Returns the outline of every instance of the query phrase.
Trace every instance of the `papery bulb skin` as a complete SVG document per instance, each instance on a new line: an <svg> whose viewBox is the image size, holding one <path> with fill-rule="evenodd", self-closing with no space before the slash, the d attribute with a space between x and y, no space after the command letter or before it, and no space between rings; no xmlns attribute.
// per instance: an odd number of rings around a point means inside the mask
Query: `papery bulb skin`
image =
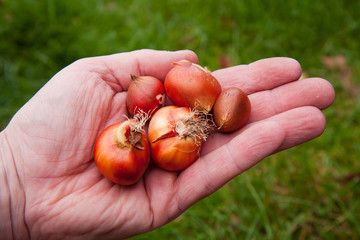
<svg viewBox="0 0 360 240"><path fill-rule="evenodd" d="M148 131L148 135L151 151L153 161L160 167L169 171L176 171L183 170L194 162L199 156L203 143L206 139L208 133L209 127L204 119L199 118L188 107L166 106L155 113L150 121ZM200 131L201 128L204 131Z"/></svg>
<svg viewBox="0 0 360 240"><path fill-rule="evenodd" d="M132 128L133 120L128 120L126 121L114 124L106 128L99 136L95 144L94 155L96 166L105 177L115 183L122 185L131 185L139 181L143 175L150 161L150 150L148 141L144 130L140 128L136 129Z"/></svg>
<svg viewBox="0 0 360 240"><path fill-rule="evenodd" d="M178 106L189 107L195 110L202 111L206 113L210 112L218 96L222 90L221 86L214 76L213 77L209 70L187 60L182 60L173 64L174 66L168 73L164 82L165 90L168 97L174 104Z"/></svg>
<svg viewBox="0 0 360 240"><path fill-rule="evenodd" d="M148 76L139 76L131 75L131 79L129 87L127 93L126 105L129 113L132 116L142 111L143 112L150 115L154 114L157 110L164 106L166 98L164 86L162 82L158 79L154 77Z"/></svg>
<svg viewBox="0 0 360 240"><path fill-rule="evenodd" d="M245 92L240 89L235 87L231 87L222 91L222 92L217 99L213 108L213 113L214 121L217 127L219 132L227 133L236 131L242 127L248 120L250 116L251 110L251 104L249 99Z"/></svg>

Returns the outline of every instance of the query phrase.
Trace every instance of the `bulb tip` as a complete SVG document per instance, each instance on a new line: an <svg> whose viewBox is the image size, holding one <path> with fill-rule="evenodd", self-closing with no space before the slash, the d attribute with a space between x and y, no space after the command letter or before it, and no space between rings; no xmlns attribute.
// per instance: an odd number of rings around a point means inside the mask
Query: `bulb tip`
<svg viewBox="0 0 360 240"><path fill-rule="evenodd" d="M193 63L188 60L184 59L173 63L174 66L191 66Z"/></svg>
<svg viewBox="0 0 360 240"><path fill-rule="evenodd" d="M136 75L132 74L130 74L130 77L132 81L135 81L138 77Z"/></svg>

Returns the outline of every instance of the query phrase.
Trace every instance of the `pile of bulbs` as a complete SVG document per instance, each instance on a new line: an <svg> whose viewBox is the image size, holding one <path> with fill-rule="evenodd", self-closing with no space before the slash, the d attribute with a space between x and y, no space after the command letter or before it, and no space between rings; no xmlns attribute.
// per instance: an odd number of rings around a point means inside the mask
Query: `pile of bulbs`
<svg viewBox="0 0 360 240"><path fill-rule="evenodd" d="M246 94L238 88L233 87L223 90L218 82L207 69L186 60L182 60L175 63L173 68L167 74L163 84L159 79L149 76L139 76L131 75L131 81L128 89L126 103L128 111L131 117L125 121L114 124L106 128L99 136L95 145L94 156L96 165L102 174L112 182L122 185L130 185L136 183L144 174L151 158L156 165L163 169L170 171L179 171L186 168L198 158L203 145L209 134L215 131L224 133L236 131L246 123L250 115L251 107L250 102ZM164 106L166 97L175 105ZM144 128L149 120L147 134Z"/></svg>

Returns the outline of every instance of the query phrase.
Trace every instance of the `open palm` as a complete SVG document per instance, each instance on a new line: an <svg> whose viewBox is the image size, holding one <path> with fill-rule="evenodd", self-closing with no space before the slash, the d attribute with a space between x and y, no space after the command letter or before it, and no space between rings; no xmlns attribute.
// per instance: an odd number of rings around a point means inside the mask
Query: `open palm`
<svg viewBox="0 0 360 240"><path fill-rule="evenodd" d="M93 147L98 135L105 127L125 119L126 111L125 100L131 74L140 75L149 75L162 79L171 68L171 63L183 59L197 62L197 56L191 51L166 52L162 51L143 50L79 60L58 73L15 115L7 128L3 131L10 148L23 194L25 223L30 236L34 238L55 239L71 238L100 239L124 238L154 229L174 219L194 203L214 192L231 179L271 154L295 146L318 136L324 131L325 119L320 110L327 107L332 103L334 96L333 89L327 81L317 78L296 81L301 73L300 65L294 60L286 58L264 59L248 65L237 66L212 72L224 87L237 86L244 90L249 96L252 106L252 112L248 124L237 132L230 134L216 134L209 137L198 160L180 173L164 171L151 164L142 179L134 185L127 187L114 184L102 176L94 164Z"/></svg>

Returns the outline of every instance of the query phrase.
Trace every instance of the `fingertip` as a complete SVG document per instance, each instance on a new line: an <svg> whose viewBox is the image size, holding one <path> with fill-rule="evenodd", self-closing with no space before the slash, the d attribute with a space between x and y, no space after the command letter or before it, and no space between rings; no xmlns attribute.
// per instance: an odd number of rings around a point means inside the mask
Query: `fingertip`
<svg viewBox="0 0 360 240"><path fill-rule="evenodd" d="M198 58L197 54L194 51L187 49L183 50L179 50L175 52L178 53L182 55L183 57L183 59L189 60L189 61L194 63L198 63Z"/></svg>
<svg viewBox="0 0 360 240"><path fill-rule="evenodd" d="M288 70L288 79L297 80L301 77L302 73L302 69L301 65L299 61L293 58L287 57L275 57L279 63L279 65L281 65L286 69Z"/></svg>
<svg viewBox="0 0 360 240"><path fill-rule="evenodd" d="M313 116L313 121L311 121L312 124L313 125L308 128L313 129L312 133L310 136L309 140L314 139L322 135L324 132L326 128L326 118L322 111L318 108L314 107L309 106L311 107L308 107L308 113L312 118Z"/></svg>
<svg viewBox="0 0 360 240"><path fill-rule="evenodd" d="M300 63L295 59L287 57L271 57L273 58L262 59L250 64L250 69L254 70L253 72L257 74L262 73L262 75L254 76L255 80L258 77L265 79L273 78L275 80L280 82L280 84L297 80L299 79L302 73L302 69ZM260 68L263 71L259 71Z"/></svg>
<svg viewBox="0 0 360 240"><path fill-rule="evenodd" d="M288 66L288 68L293 70L292 74L294 79L297 80L301 77L302 73L302 69L301 65L299 61L293 58L285 57L283 57L284 61L286 61Z"/></svg>
<svg viewBox="0 0 360 240"><path fill-rule="evenodd" d="M325 79L316 77L317 78L311 78L306 80L308 80L315 81L321 90L321 92L323 95L321 97L323 100L318 107L321 109L325 109L333 104L336 95L335 90L331 83ZM317 96L317 97L321 98L320 97L321 96Z"/></svg>
<svg viewBox="0 0 360 240"><path fill-rule="evenodd" d="M332 105L335 100L336 96L336 93L334 88L332 84L328 81L324 79L322 79L325 83L325 84L327 87L328 97L329 101L327 106L325 107L328 107Z"/></svg>

